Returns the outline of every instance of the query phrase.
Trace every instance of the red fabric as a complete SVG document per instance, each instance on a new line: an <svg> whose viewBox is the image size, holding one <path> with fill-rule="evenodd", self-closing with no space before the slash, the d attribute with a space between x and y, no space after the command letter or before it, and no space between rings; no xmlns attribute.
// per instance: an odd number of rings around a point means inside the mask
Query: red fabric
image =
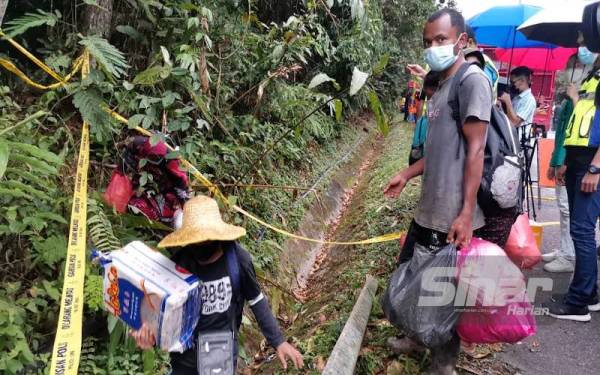
<svg viewBox="0 0 600 375"><path fill-rule="evenodd" d="M166 166L168 171L173 175L181 180L180 182L182 186L187 186L189 182L187 174L183 171L182 171L180 167L180 163L178 159L173 159L169 161L168 161Z"/></svg>
<svg viewBox="0 0 600 375"><path fill-rule="evenodd" d="M541 253L536 242L533 232L529 223L529 219L527 214L521 214L513 225L508 239L504 248L509 258L518 266L523 269L533 268L541 259Z"/></svg>
<svg viewBox="0 0 600 375"><path fill-rule="evenodd" d="M526 66L533 70L556 71L565 69L567 62L572 55L577 53L577 49L560 47L555 49L533 48L496 49L495 53L497 60L509 64L514 68L518 66Z"/></svg>
<svg viewBox="0 0 600 375"><path fill-rule="evenodd" d="M103 196L104 199L107 204L115 208L119 213L123 213L126 211L128 202L133 195L133 190L132 183L128 177L115 170L112 174L109 184Z"/></svg>
<svg viewBox="0 0 600 375"><path fill-rule="evenodd" d="M148 137L147 140L142 144L140 152L140 156L144 157L149 156L161 156L161 157L166 155L168 151L166 144L162 142L158 142L156 145L152 146Z"/></svg>
<svg viewBox="0 0 600 375"><path fill-rule="evenodd" d="M160 210L155 200L144 197L135 197L130 200L129 204L134 207L141 211L145 216L151 220L158 221L160 217Z"/></svg>

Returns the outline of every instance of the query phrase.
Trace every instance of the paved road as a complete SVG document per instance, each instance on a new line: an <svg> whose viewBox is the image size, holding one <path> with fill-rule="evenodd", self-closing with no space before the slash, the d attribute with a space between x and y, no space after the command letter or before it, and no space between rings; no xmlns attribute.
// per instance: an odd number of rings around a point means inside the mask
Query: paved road
<svg viewBox="0 0 600 375"><path fill-rule="evenodd" d="M502 360L520 369L523 375L569 375L600 374L600 312L592 313L592 321L588 323L580 323L565 321L560 321L550 317L538 317L538 334L518 345L507 345L504 352L499 356ZM551 276L554 281L554 293L566 292L571 278L571 273L553 274L542 271L543 264L539 264L533 270L525 272L528 277ZM538 222L544 222L558 221L558 211L555 200L543 200L538 212ZM544 228L542 253L551 251L559 246L559 226L551 226ZM548 299L551 293L538 293L536 300L536 305ZM554 197L554 191L550 189L544 189L541 196L550 199Z"/></svg>

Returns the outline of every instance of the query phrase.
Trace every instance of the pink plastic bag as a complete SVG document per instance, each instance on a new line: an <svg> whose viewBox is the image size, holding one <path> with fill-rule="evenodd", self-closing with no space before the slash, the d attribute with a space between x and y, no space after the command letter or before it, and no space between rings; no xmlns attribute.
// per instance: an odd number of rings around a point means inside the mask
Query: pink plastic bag
<svg viewBox="0 0 600 375"><path fill-rule="evenodd" d="M541 259L541 253L539 249L533 232L529 223L529 219L527 214L522 214L517 219L513 225L507 242L504 247L507 255L514 263L522 269L529 269L536 265Z"/></svg>
<svg viewBox="0 0 600 375"><path fill-rule="evenodd" d="M112 174L109 184L103 196L104 199L107 204L115 208L118 213L123 213L126 211L128 203L133 194L133 188L132 183L129 178L116 170Z"/></svg>
<svg viewBox="0 0 600 375"><path fill-rule="evenodd" d="M534 334L536 330L536 322L533 314L534 310L527 295L525 278L516 265L511 261L500 247L475 237L469 247L461 250L457 261L458 275L457 301L462 302L465 307L459 319L457 331L462 340L469 343L514 343Z"/></svg>

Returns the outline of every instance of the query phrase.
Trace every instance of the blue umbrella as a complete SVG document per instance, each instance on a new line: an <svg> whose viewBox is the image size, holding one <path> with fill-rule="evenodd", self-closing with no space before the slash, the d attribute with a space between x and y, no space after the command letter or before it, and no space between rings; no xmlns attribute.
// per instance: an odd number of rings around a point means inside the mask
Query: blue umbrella
<svg viewBox="0 0 600 375"><path fill-rule="evenodd" d="M474 30L479 44L503 48L527 48L531 47L544 48L554 48L554 45L532 40L528 40L521 32L517 31L518 27L535 14L543 9L535 6L522 5L502 6L498 6L492 7L487 10L472 17L467 22Z"/></svg>

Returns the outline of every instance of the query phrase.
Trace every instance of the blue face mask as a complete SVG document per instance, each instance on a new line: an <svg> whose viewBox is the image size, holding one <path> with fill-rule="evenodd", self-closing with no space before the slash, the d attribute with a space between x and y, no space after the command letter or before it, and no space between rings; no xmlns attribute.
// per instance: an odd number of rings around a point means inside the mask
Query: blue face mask
<svg viewBox="0 0 600 375"><path fill-rule="evenodd" d="M585 65L590 65L594 64L598 56L598 54L591 52L587 47L583 46L580 46L578 50L578 58L581 63Z"/></svg>
<svg viewBox="0 0 600 375"><path fill-rule="evenodd" d="M459 56L454 54L454 49L458 42L458 41L454 44L438 46L427 48L424 52L424 58L426 62L430 67L432 71L443 71L447 69L455 63Z"/></svg>

